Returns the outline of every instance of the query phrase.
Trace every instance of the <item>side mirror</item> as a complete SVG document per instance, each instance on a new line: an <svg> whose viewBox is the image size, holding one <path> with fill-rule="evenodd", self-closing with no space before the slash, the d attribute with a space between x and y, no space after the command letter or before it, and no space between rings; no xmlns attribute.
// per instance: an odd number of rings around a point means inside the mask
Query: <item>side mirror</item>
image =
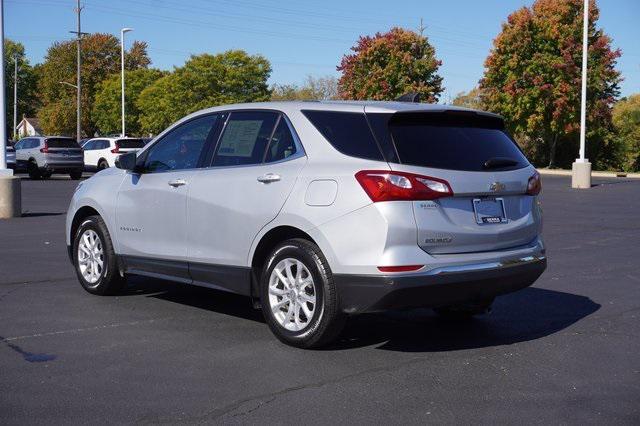
<svg viewBox="0 0 640 426"><path fill-rule="evenodd" d="M115 166L120 169L136 172L139 170L136 166L136 161L137 159L136 152L128 152L120 155L116 158L115 162Z"/></svg>

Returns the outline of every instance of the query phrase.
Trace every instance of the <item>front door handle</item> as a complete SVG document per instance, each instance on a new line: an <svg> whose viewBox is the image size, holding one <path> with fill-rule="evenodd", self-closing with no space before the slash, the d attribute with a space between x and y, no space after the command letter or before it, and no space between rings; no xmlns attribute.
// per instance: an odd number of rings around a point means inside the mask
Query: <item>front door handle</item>
<svg viewBox="0 0 640 426"><path fill-rule="evenodd" d="M281 176L277 174L272 173L268 173L266 174L261 176L257 178L257 181L263 183L268 183L275 182L281 180Z"/></svg>
<svg viewBox="0 0 640 426"><path fill-rule="evenodd" d="M187 183L184 179L174 179L176 180L169 181L168 184L169 185L175 188L188 184Z"/></svg>

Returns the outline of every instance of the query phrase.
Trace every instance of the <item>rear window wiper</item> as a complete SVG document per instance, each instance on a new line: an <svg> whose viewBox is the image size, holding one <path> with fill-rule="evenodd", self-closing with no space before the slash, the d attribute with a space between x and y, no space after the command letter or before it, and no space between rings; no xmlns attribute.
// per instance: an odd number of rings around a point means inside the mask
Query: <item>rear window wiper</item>
<svg viewBox="0 0 640 426"><path fill-rule="evenodd" d="M518 161L510 158L502 157L497 157L487 160L483 165L483 169L490 169L506 167L515 166L519 164Z"/></svg>

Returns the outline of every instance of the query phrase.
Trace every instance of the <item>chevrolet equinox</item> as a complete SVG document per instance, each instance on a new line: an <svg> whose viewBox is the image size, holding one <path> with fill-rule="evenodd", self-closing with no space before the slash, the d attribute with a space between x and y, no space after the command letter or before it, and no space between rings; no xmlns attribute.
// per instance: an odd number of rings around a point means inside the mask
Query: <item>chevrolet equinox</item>
<svg viewBox="0 0 640 426"><path fill-rule="evenodd" d="M164 131L141 150L120 155L114 168L105 169L77 186L66 217L66 239L70 257L84 290L97 295L117 294L123 287L129 273L248 295L262 310L267 324L281 341L299 347L318 347L337 337L348 315L414 307L428 307L443 315L465 317L487 312L496 296L530 286L546 268L545 248L541 237L540 176L505 130L503 119L494 114L448 106L398 102L324 102L239 103L192 113Z"/></svg>

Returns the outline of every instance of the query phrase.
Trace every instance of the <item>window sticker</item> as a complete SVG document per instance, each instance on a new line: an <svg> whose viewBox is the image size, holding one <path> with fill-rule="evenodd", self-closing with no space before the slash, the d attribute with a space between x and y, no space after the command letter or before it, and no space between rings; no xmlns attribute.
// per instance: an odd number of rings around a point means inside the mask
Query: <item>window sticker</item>
<svg viewBox="0 0 640 426"><path fill-rule="evenodd" d="M251 157L263 120L247 120L235 121L231 120L227 125L221 140L217 155L224 156L247 157Z"/></svg>

